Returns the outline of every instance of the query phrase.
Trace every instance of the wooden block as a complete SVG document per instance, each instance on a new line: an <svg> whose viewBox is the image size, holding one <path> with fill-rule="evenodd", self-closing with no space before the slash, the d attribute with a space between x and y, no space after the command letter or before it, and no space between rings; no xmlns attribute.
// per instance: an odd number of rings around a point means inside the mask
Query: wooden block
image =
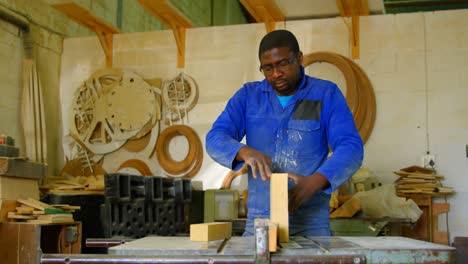
<svg viewBox="0 0 468 264"><path fill-rule="evenodd" d="M268 226L269 250L271 252L275 252L277 251L278 237L278 226L276 223L272 223L270 219L264 219L256 218L254 224L255 228L259 226Z"/></svg>
<svg viewBox="0 0 468 264"><path fill-rule="evenodd" d="M279 242L289 242L289 224L288 201L288 178L287 173L273 173L270 182L270 218L271 222L278 224Z"/></svg>
<svg viewBox="0 0 468 264"><path fill-rule="evenodd" d="M14 177L0 176L0 199L8 200L23 199L30 197L35 199L39 199L39 193L38 180L21 178Z"/></svg>
<svg viewBox="0 0 468 264"><path fill-rule="evenodd" d="M5 222L9 221L8 217L8 213L10 212L14 212L16 208L17 204L17 201L15 200L1 200L0 198L0 222Z"/></svg>
<svg viewBox="0 0 468 264"><path fill-rule="evenodd" d="M194 224L190 225L190 241L210 241L228 238L230 238L232 233L232 222L213 222L211 223Z"/></svg>

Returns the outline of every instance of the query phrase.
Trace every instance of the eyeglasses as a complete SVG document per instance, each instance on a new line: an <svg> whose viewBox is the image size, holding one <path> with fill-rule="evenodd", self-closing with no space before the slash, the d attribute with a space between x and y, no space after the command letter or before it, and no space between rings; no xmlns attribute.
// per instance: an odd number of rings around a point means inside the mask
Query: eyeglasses
<svg viewBox="0 0 468 264"><path fill-rule="evenodd" d="M270 76L274 73L274 69L276 68L283 73L288 70L288 66L293 62L296 57L296 54L294 54L288 59L284 59L275 64L269 64L263 65L259 67L259 70L264 73L265 76Z"/></svg>

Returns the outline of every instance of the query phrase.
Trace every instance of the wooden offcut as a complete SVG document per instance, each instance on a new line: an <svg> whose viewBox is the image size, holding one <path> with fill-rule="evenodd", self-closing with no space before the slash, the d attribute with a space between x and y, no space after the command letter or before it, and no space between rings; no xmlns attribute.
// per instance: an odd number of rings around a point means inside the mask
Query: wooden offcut
<svg viewBox="0 0 468 264"><path fill-rule="evenodd" d="M232 231L232 222L213 222L211 223L194 224L190 225L190 241L210 241L223 239L231 237Z"/></svg>
<svg viewBox="0 0 468 264"><path fill-rule="evenodd" d="M272 223L278 223L279 242L289 242L289 224L288 201L288 177L287 173L273 173L270 180L270 219Z"/></svg>
<svg viewBox="0 0 468 264"><path fill-rule="evenodd" d="M347 218L352 217L358 212L361 210L361 206L360 199L353 196L353 197L345 202L342 206L337 209L332 213L331 212L330 218Z"/></svg>
<svg viewBox="0 0 468 264"><path fill-rule="evenodd" d="M47 208L51 208L53 207L49 205L41 202L37 200L29 198L30 199L24 200L26 199L18 199L16 200L20 203L34 208L43 211Z"/></svg>
<svg viewBox="0 0 468 264"><path fill-rule="evenodd" d="M255 227L260 226L268 226L269 251L271 252L275 252L277 251L278 237L278 224L271 222L271 220L267 219L262 219L258 218L256 219L255 220Z"/></svg>

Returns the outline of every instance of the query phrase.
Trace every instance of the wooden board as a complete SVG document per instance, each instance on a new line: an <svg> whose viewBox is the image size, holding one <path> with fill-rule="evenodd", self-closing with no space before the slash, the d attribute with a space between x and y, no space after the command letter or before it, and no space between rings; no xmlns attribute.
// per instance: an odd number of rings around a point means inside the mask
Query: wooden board
<svg viewBox="0 0 468 264"><path fill-rule="evenodd" d="M286 173L273 173L270 182L270 219L272 223L278 224L279 242L289 242L289 224L288 201L288 177Z"/></svg>
<svg viewBox="0 0 468 264"><path fill-rule="evenodd" d="M26 199L17 199L18 202L25 205L38 209L44 212L45 208L51 208L53 207L49 205L41 202L37 200L28 198L30 199L24 200Z"/></svg>
<svg viewBox="0 0 468 264"><path fill-rule="evenodd" d="M38 180L13 177L0 176L0 199L9 200L13 200L21 198L25 199L26 198L30 197L35 199L39 199L39 191Z"/></svg>
<svg viewBox="0 0 468 264"><path fill-rule="evenodd" d="M194 224L190 225L190 241L210 241L228 238L230 238L232 233L232 222L211 222L213 223Z"/></svg>

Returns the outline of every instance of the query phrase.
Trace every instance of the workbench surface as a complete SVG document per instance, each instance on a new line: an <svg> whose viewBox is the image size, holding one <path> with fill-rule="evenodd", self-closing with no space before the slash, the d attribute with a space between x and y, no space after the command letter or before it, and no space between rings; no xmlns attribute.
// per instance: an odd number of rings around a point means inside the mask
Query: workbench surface
<svg viewBox="0 0 468 264"><path fill-rule="evenodd" d="M315 258L337 256L365 256L365 263L450 263L454 261L455 248L427 242L401 237L291 237L289 243L282 243L278 251L271 254L272 258L276 257L299 256ZM233 237L225 241L221 240L206 242L193 242L187 237L146 237L108 249L109 255L166 256L208 256L251 257L255 256L255 242L254 237Z"/></svg>

